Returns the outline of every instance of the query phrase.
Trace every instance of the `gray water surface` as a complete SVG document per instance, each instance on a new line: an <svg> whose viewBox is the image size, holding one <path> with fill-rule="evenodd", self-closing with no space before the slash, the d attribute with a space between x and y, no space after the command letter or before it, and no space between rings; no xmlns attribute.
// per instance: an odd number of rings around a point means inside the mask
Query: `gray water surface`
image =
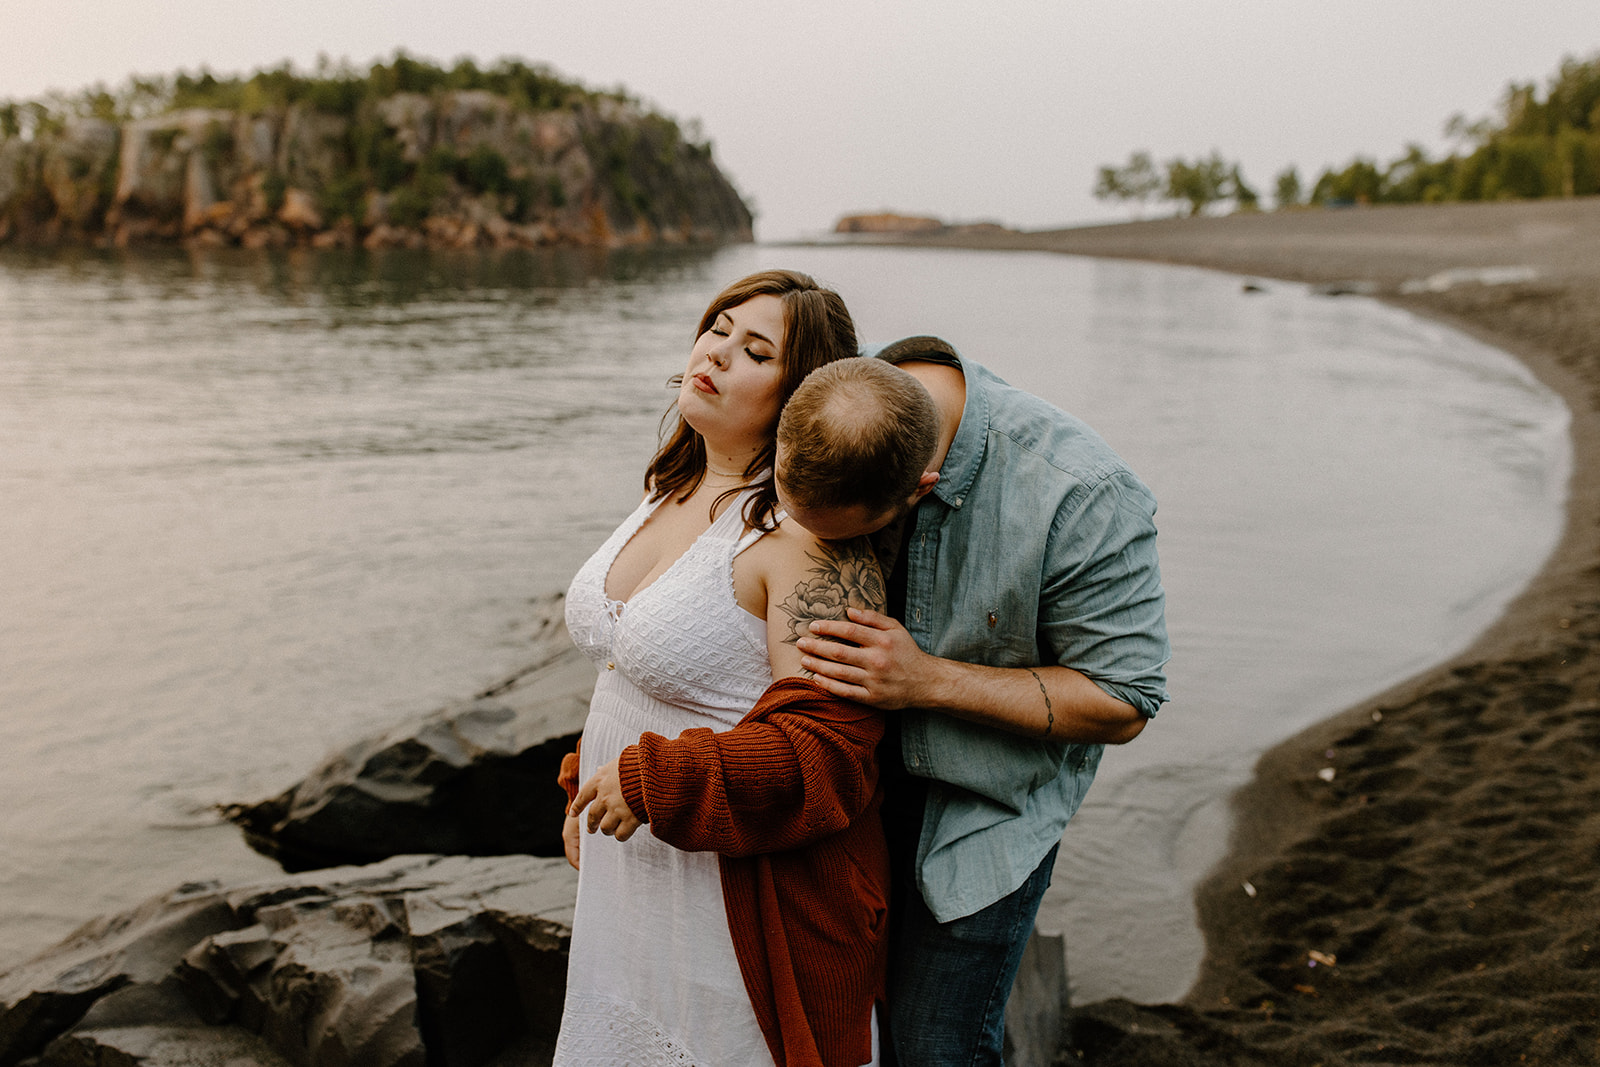
<svg viewBox="0 0 1600 1067"><path fill-rule="evenodd" d="M700 310L720 285L755 268L794 265L841 289L868 340L928 332L1094 424L1155 490L1173 649L1170 704L1135 743L1112 752L1066 840L1041 923L1067 931L1074 998L1173 999L1191 982L1201 951L1190 894L1226 842L1226 798L1271 744L1465 645L1539 567L1558 535L1569 462L1566 409L1511 358L1448 330L1367 301L1321 298L1286 283L1246 295L1235 277L1186 269L1040 255L887 248L748 248L632 255L193 255L0 254L0 882L0 971L61 937L81 922L191 879L269 874L212 806L280 791L334 747L475 691L522 664L535 600L558 589L636 500L672 374L682 369Z"/></svg>

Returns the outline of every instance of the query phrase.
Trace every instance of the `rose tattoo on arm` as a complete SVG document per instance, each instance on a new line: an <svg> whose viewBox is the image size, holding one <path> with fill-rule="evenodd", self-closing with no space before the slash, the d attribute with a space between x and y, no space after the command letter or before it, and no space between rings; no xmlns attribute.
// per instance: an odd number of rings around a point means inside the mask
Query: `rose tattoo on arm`
<svg viewBox="0 0 1600 1067"><path fill-rule="evenodd" d="M853 607L882 611L886 600L886 588L876 558L863 538L848 542L819 542L820 552L806 554L813 565L807 572L808 576L779 605L788 618L789 632L783 641L793 645L801 636L810 636L808 626L814 620L841 620L846 618L846 608Z"/></svg>

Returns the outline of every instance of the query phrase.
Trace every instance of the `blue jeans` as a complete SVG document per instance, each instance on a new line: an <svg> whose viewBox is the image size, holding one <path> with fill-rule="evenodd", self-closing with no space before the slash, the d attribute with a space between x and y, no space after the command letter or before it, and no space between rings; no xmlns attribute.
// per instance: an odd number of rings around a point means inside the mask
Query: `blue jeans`
<svg viewBox="0 0 1600 1067"><path fill-rule="evenodd" d="M1052 880L1057 844L1018 890L975 914L945 923L936 922L912 883L900 896L901 911L891 962L889 994L890 1034L899 1067L946 1067L1002 1064L1005 1007L1044 892Z"/></svg>

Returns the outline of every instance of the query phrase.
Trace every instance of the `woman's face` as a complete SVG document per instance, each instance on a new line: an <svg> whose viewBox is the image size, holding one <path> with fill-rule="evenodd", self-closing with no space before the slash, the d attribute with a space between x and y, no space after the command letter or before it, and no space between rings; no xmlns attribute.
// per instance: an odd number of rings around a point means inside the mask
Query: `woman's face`
<svg viewBox="0 0 1600 1067"><path fill-rule="evenodd" d="M678 406L683 419L706 439L708 448L731 455L759 448L771 439L778 419L783 355L783 304L777 296L762 294L719 313L708 330L695 342L679 393Z"/></svg>

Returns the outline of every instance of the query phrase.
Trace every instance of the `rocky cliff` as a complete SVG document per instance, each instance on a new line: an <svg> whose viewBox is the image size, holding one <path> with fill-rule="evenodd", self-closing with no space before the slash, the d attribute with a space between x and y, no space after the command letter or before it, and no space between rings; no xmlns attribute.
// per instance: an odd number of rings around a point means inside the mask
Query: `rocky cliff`
<svg viewBox="0 0 1600 1067"><path fill-rule="evenodd" d="M675 122L620 94L568 89L555 99L531 101L526 93L432 87L426 91L374 92L381 66L370 77L292 84L357 91L264 94L264 74L240 83L239 107L175 106L154 114L128 118L104 96L107 106L52 113L41 104L0 107L0 241L82 241L122 245L143 241L183 241L201 245L438 246L616 245L751 240L752 214L712 159L710 144L685 138Z"/></svg>

